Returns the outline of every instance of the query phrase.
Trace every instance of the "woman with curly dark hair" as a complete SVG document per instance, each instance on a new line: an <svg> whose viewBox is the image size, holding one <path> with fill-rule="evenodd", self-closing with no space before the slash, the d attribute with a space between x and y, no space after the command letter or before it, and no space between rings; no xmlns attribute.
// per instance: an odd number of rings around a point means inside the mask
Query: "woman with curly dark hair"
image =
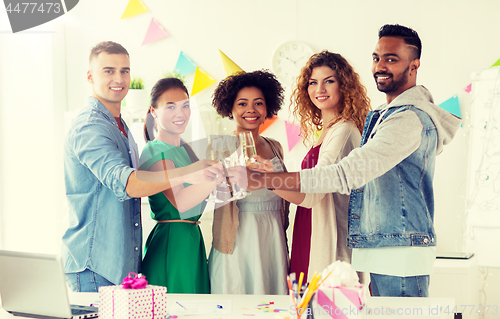
<svg viewBox="0 0 500 319"><path fill-rule="evenodd" d="M223 204L214 211L213 241L209 259L209 273L212 293L219 294L287 294L286 276L288 268L288 257L285 233L288 222L288 203L268 189L252 191L246 198ZM230 76L220 82L213 95L213 105L221 117L228 117L236 122L236 132L251 132L255 141L256 153L262 157L271 161L275 171L286 171L283 162L283 149L278 141L259 135L259 128L267 118L271 118L280 110L284 95L282 87L273 74L266 71L255 71L250 73L241 73Z"/></svg>
<svg viewBox="0 0 500 319"><path fill-rule="evenodd" d="M302 162L302 169L328 165L336 163L360 145L361 135L365 119L370 108L370 101L366 93L366 88L361 84L360 77L342 56L325 50L310 57L297 79L297 85L291 97L295 117L300 121L305 144L310 143L316 132L322 131ZM314 271L321 271L336 260L351 262L351 251L347 246L347 218L349 195L334 194L307 194L275 190L275 192L287 200L298 205L294 224L291 255L290 272L298 273L303 272L310 278Z"/></svg>

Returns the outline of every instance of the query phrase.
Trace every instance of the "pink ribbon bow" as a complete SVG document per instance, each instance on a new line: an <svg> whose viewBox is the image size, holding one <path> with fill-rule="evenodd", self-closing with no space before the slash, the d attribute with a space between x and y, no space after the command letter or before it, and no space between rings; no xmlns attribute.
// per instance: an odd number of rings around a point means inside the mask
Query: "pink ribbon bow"
<svg viewBox="0 0 500 319"><path fill-rule="evenodd" d="M128 276L124 278L122 284L121 284L123 289L142 289L146 287L148 283L145 276L139 276L135 273L134 272L130 272Z"/></svg>

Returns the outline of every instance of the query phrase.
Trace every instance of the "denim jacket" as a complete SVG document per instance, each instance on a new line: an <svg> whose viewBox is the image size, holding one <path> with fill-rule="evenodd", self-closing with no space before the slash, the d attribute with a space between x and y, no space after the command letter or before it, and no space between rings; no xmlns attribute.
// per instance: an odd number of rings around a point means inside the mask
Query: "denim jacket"
<svg viewBox="0 0 500 319"><path fill-rule="evenodd" d="M126 124L122 120L128 139L121 133L113 116L97 99L90 97L87 105L75 119L67 134L64 147L64 163L66 192L69 209L69 226L62 239L62 257L66 273L80 272L88 268L117 285L131 272L140 272L142 244L142 235L140 215L140 199L129 197L125 190L129 176L137 165L138 153L137 146Z"/></svg>
<svg viewBox="0 0 500 319"><path fill-rule="evenodd" d="M414 111L422 123L421 143L413 153L383 175L370 181L365 185L351 191L348 216L349 224L348 246L354 248L367 248L393 246L436 246L435 230L433 226L434 212L433 179L437 146L437 131L431 118L424 112L410 105L405 105L382 110L373 111L368 114L362 136L361 147L376 134L376 126L381 123L388 117L399 112Z"/></svg>

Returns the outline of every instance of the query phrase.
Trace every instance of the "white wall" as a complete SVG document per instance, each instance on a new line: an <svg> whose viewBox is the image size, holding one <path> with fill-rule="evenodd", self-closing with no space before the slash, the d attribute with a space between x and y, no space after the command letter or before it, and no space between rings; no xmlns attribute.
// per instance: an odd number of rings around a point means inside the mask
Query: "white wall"
<svg viewBox="0 0 500 319"><path fill-rule="evenodd" d="M173 70L180 51L184 51L201 67L218 80L225 76L218 52L219 48L245 70L270 69L273 52L281 43L291 40L303 40L316 51L327 49L341 53L350 61L361 76L375 107L384 101L384 95L376 90L370 71L372 51L377 41L377 31L384 23L398 23L412 27L419 32L423 43L423 50L418 80L432 92L436 102L440 103L455 94L459 95L465 122L454 140L437 159L435 183L436 197L436 226L438 234L438 251L459 251L464 249L464 222L467 155L469 96L461 90L470 82L470 73L488 67L500 58L500 43L497 39L497 32L500 28L500 2L493 0L421 0L417 1L321 0L253 0L186 0L180 1L144 0L151 12L120 21L128 0L84 0L62 18L21 34L11 34L6 14L0 9L0 223L0 248L58 252L63 219L59 216L64 209L61 149L64 110L73 111L83 107L90 89L85 79L89 49L100 40L111 40L124 44L131 56L132 75L143 76L148 90L164 72ZM140 46L153 16L171 33L170 37L145 46ZM280 119L264 134L279 139L287 150L284 121L289 117L286 105L280 113ZM298 170L306 149L300 142L287 156L290 170ZM209 105L214 86L196 95L198 105Z"/></svg>
<svg viewBox="0 0 500 319"><path fill-rule="evenodd" d="M377 31L384 23L398 23L410 26L419 31L423 44L422 62L417 81L430 89L437 104L458 93L464 114L467 118L469 96L461 89L470 83L471 72L490 66L500 57L500 43L491 40L500 24L494 12L500 5L497 1L400 1L396 3L389 1L334 1L330 0L296 1L202 1L190 0L178 2L153 0L146 1L150 12L131 18L119 20L128 1L106 1L88 0L81 3L66 16L66 37L68 92L68 110L74 110L82 106L90 89L84 78L90 46L102 40L112 40L122 43L131 53L132 74L144 77L148 90L164 72L173 70L181 49L201 67L218 80L225 76L218 52L219 48L245 70L271 69L271 58L275 49L282 43L291 40L305 41L316 51L327 49L343 54L360 74L375 107L384 101L384 95L377 91L371 75L371 53L377 41ZM467 148L468 130L467 121L465 127L460 129L456 138L438 159L436 170L436 227L438 231L438 251L464 251L464 222L462 215L465 208L465 170L467 166ZM145 46L141 44L152 17L156 18L170 33L170 37ZM266 134L279 139L286 146L284 120L289 118L288 103L281 112L279 121L269 128ZM300 143L286 156L290 169L297 170L307 149ZM209 105L214 86L196 95L198 105ZM207 131L213 131L214 127L206 127ZM290 91L287 87L287 102ZM192 75L187 78L192 81Z"/></svg>
<svg viewBox="0 0 500 319"><path fill-rule="evenodd" d="M66 103L65 61L64 46L64 30L62 22L59 21L30 30L22 34L0 33L0 171L1 178L0 195L0 248L51 253L59 250L60 242L60 230L63 224L62 214L65 203L62 166L62 129L61 125ZM0 30L10 30L6 14L0 10Z"/></svg>

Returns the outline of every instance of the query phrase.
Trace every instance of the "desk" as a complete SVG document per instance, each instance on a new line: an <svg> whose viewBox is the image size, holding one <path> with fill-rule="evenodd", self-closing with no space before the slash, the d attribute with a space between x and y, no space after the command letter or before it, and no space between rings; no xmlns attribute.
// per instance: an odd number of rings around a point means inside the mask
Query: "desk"
<svg viewBox="0 0 500 319"><path fill-rule="evenodd" d="M474 255L471 259L436 259L434 266L434 271L430 278L429 293L430 297L449 297L454 298L457 306L464 305L475 305L477 308L479 304L479 285L478 281L480 276L478 269L477 259ZM469 318L477 318L477 315Z"/></svg>
<svg viewBox="0 0 500 319"><path fill-rule="evenodd" d="M171 309L172 305L177 301L181 303L186 300L232 300L232 315L199 315L179 316L179 318L197 318L214 319L233 318L256 319L274 319L277 314L284 314L287 312L272 313L257 309L257 305L264 303L274 302L274 309L286 309L290 311L289 297L285 295L203 295L180 294L168 294L167 299L167 309ZM372 313L368 314L361 312L359 319L369 318L380 319L389 318L400 319L453 319L453 314L444 314L440 316L433 315L427 316L419 314L411 315L404 315L404 311L409 313L411 309L432 307L439 304L444 309L447 305L451 310L454 306L454 299L448 298L405 298L369 297L366 302L366 308L372 309ZM99 297L98 293L70 293L70 302L74 304L87 305L98 301ZM385 311L389 308L394 309L404 309L400 312L402 315L395 314L387 316L383 314L379 311ZM5 319L20 318L13 316L1 309L0 310L0 319ZM315 316L315 318L332 318L329 316Z"/></svg>

